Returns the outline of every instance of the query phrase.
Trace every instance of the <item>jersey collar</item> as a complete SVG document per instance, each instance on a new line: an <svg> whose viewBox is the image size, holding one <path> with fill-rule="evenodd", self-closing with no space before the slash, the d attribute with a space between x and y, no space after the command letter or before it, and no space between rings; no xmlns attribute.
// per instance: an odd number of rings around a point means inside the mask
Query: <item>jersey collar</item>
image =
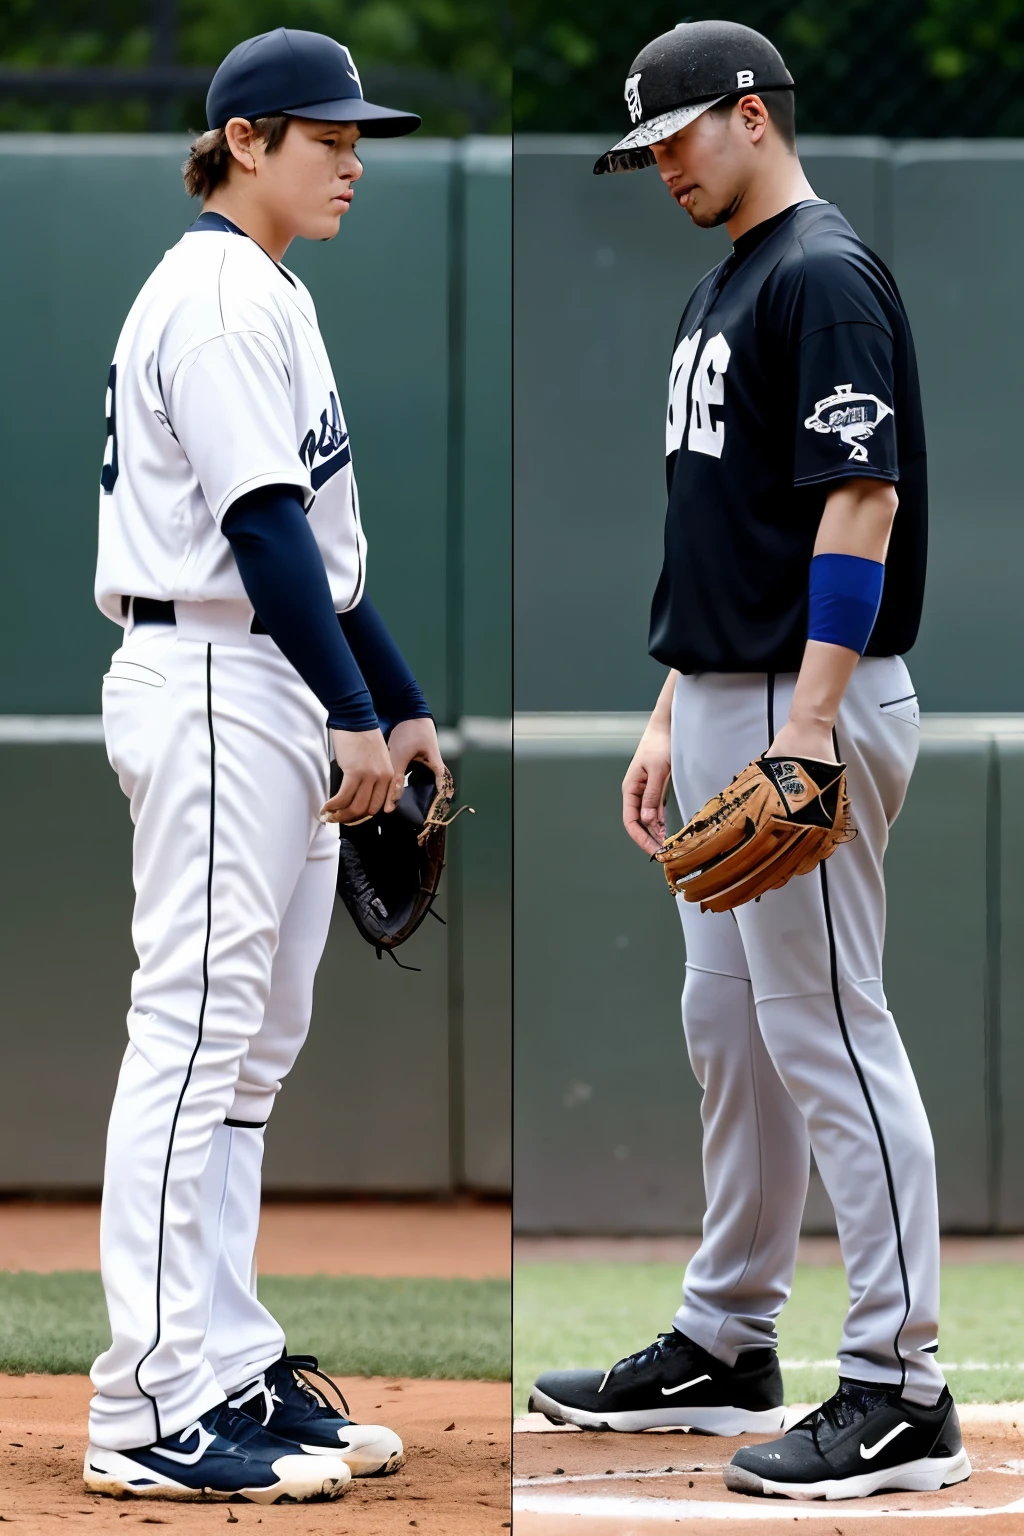
<svg viewBox="0 0 1024 1536"><path fill-rule="evenodd" d="M203 211L185 233L202 232L216 232L234 234L250 240L246 232L223 215L214 211ZM275 267L289 282L294 287L295 283L288 271L278 263L274 262Z"/></svg>

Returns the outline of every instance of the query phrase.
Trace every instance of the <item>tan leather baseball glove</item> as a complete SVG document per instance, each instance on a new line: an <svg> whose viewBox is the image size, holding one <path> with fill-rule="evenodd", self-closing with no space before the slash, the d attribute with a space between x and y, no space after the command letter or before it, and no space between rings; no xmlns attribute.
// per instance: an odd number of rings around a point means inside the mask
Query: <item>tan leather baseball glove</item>
<svg viewBox="0 0 1024 1536"><path fill-rule="evenodd" d="M810 872L839 846L855 837L846 787L845 765L808 759L762 757L751 762L724 790L706 803L679 832L667 840L655 856L664 867L669 887L688 901L700 903L702 911L724 912L762 896L766 891L784 886L793 877Z"/></svg>

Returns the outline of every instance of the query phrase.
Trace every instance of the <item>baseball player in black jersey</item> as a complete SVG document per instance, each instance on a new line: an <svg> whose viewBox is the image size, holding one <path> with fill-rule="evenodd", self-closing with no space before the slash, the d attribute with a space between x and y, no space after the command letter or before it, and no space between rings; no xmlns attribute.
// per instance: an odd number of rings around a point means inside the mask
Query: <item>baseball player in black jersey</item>
<svg viewBox="0 0 1024 1536"><path fill-rule="evenodd" d="M682 1013L691 1065L702 1087L707 1215L671 1332L608 1370L549 1372L537 1380L532 1405L556 1421L629 1431L674 1425L727 1434L783 1428L783 1393L774 1323L790 1292L812 1148L836 1215L852 1300L839 1345L839 1391L781 1438L739 1450L724 1473L735 1491L844 1499L892 1488L931 1491L970 1476L955 1409L938 1364L939 1236L932 1139L916 1082L883 992L884 848L914 766L919 740L917 698L902 656L916 639L926 559L926 457L916 364L907 318L893 278L834 206L816 197L795 153L793 81L774 46L743 25L713 21L684 24L647 45L631 66L625 92L633 130L595 165L598 173L655 167L676 202L702 229L726 224L734 251L698 285L683 314L672 356L666 431L668 494L664 564L653 602L649 651L671 670L622 786L625 827L642 850L653 854L665 838L663 805L670 776L685 818L759 756L845 763L856 836L815 869L731 911L705 912L679 898L688 961Z"/></svg>

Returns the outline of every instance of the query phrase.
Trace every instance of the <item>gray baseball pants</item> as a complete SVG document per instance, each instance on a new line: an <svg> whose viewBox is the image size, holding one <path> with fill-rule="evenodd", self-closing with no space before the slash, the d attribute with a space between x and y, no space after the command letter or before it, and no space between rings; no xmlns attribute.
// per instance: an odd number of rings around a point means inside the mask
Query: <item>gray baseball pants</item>
<svg viewBox="0 0 1024 1536"><path fill-rule="evenodd" d="M812 1150L835 1211L851 1297L838 1354L841 1376L902 1387L909 1401L931 1406L944 1386L938 1363L939 1239L933 1143L916 1081L883 991L882 960L885 920L883 857L890 827L901 807L919 747L919 724L914 688L901 658L864 658L858 665L839 712L836 729L858 835L815 871L728 914L704 914L678 897L686 944L683 1020L690 1061L702 1088L703 1154L707 1207L701 1247L686 1271L677 1328L729 1364L742 1349L776 1343L775 1321L790 1293ZM768 745L789 714L795 675L701 674L679 677L672 708L672 780L682 814L687 818Z"/></svg>

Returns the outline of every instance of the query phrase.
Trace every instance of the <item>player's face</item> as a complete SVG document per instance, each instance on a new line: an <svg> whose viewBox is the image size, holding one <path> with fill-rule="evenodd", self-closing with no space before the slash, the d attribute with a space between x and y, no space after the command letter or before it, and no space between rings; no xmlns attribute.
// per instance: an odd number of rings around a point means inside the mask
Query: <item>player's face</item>
<svg viewBox="0 0 1024 1536"><path fill-rule="evenodd" d="M323 240L333 238L353 199L355 183L364 171L355 151L360 132L356 124L331 123L292 118L280 147L264 158L257 175L262 196L272 204L276 221L289 230L290 237Z"/></svg>
<svg viewBox="0 0 1024 1536"><path fill-rule="evenodd" d="M725 223L737 208L755 168L752 150L755 142L742 109L746 102L741 102L731 112L719 114L708 111L667 139L651 146L659 172L674 199L699 227L711 228Z"/></svg>

